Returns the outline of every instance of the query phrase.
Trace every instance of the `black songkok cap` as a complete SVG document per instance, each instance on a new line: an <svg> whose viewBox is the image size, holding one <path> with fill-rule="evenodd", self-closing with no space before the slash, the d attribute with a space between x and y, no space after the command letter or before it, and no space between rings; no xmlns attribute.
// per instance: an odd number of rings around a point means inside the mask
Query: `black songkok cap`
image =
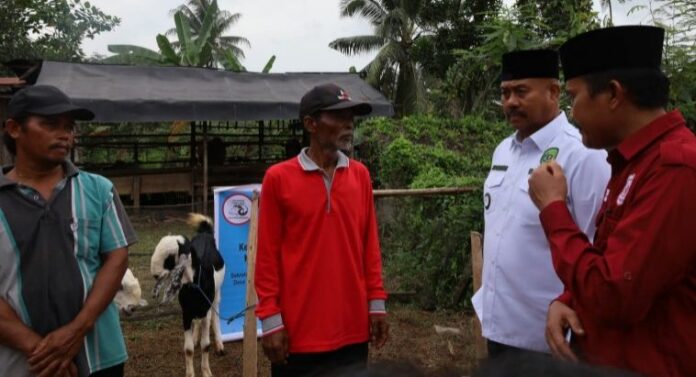
<svg viewBox="0 0 696 377"><path fill-rule="evenodd" d="M560 57L565 79L568 80L580 76L613 70L636 69L649 69L660 70L664 36L664 29L652 26L620 26L595 30L580 34L566 41L560 48Z"/></svg>
<svg viewBox="0 0 696 377"><path fill-rule="evenodd" d="M502 70L500 78L503 81L532 78L559 78L559 72L558 55L556 51L543 49L544 50L523 50L510 52L503 55L502 60Z"/></svg>

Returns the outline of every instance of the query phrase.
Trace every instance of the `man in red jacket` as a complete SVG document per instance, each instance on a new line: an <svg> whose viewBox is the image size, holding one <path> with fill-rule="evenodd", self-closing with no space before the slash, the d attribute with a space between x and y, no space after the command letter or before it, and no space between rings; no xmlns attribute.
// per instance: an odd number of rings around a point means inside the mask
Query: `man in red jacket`
<svg viewBox="0 0 696 377"><path fill-rule="evenodd" d="M573 221L566 204L566 185L562 169L555 163L543 164L530 177L530 197L541 211L540 218L550 245L554 267L567 291L549 307L547 323L547 340L554 354L571 360L578 357L591 363L631 370L647 376L696 376L696 230L696 139L678 110L666 113L670 83L660 70L664 33L664 29L642 26L626 26L592 31L572 38L561 47L560 54L566 81L566 90L572 101L573 115L588 147L608 149L612 173L598 217L594 242L590 242ZM563 328L572 328L574 353L564 339Z"/></svg>
<svg viewBox="0 0 696 377"><path fill-rule="evenodd" d="M369 104L352 101L347 92L332 83L315 87L303 96L300 106L300 117L311 136L310 145L293 158L270 167L264 177L260 202L259 228L255 283L259 301L256 312L263 324L263 350L271 362L273 376L302 376L324 374L342 367L364 367L367 361L369 340L378 348L383 346L388 336L385 305L386 296L381 275L381 260L371 181L367 168L357 161L348 158L344 152L352 148L354 115L368 115L372 110Z"/></svg>

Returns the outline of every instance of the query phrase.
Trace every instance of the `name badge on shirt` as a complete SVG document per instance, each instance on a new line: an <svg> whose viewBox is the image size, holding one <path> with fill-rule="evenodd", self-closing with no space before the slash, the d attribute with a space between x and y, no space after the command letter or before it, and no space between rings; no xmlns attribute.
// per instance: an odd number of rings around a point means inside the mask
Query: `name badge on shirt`
<svg viewBox="0 0 696 377"><path fill-rule="evenodd" d="M635 173L628 176L626 183L623 189L619 195L616 202L619 206L623 204L627 196L635 177Z"/></svg>

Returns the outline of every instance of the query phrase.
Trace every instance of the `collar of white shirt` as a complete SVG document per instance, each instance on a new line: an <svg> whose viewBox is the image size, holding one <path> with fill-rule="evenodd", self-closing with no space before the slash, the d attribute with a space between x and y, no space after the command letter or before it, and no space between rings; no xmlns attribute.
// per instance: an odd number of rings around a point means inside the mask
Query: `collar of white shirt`
<svg viewBox="0 0 696 377"><path fill-rule="evenodd" d="M543 151L548 148L553 140L564 127L568 122L566 115L562 110L560 114L549 123L537 131L528 138L539 150ZM511 147L516 146L521 146L524 142L524 140L520 141L516 131L512 139L512 143Z"/></svg>

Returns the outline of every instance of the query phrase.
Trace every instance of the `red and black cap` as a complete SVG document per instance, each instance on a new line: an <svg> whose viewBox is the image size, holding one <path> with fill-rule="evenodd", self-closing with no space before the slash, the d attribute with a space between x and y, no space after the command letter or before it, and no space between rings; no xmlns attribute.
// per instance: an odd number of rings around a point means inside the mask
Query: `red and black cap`
<svg viewBox="0 0 696 377"><path fill-rule="evenodd" d="M13 95L7 107L8 113L8 118L15 118L20 116L33 114L47 116L68 113L72 114L75 120L91 120L96 116L93 112L85 108L73 104L69 97L57 88L52 86L44 85L35 85L21 89Z"/></svg>
<svg viewBox="0 0 696 377"><path fill-rule="evenodd" d="M599 29L580 34L566 41L560 48L560 57L565 80L585 75L615 70L642 69L660 70L662 56L664 36L664 29L652 26L646 26L630 25Z"/></svg>
<svg viewBox="0 0 696 377"><path fill-rule="evenodd" d="M372 111L372 107L369 103L363 102L357 102L352 100L348 92L336 85L331 83L316 86L306 93L302 98L300 104L299 118L302 119L306 116L314 114L321 111L327 111L347 109L353 109L354 114L358 116L363 116L368 114Z"/></svg>

